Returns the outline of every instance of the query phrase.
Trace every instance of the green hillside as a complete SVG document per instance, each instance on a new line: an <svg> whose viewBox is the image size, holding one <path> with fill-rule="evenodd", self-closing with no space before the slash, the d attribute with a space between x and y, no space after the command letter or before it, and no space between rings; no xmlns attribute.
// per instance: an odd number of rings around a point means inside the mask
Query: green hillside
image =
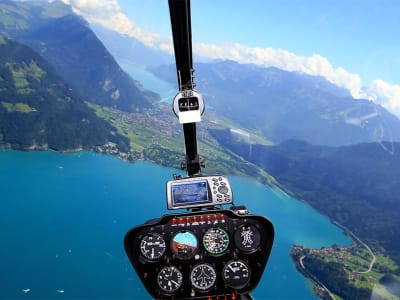
<svg viewBox="0 0 400 300"><path fill-rule="evenodd" d="M365 143L356 145L339 147L314 146L302 141L288 141L276 146L268 146L238 142L227 130L213 132L214 137L225 147L258 166L273 176L283 186L294 193L297 198L305 200L317 209L339 223L343 224L373 248L390 256L400 264L400 248L397 229L400 225L400 204L398 196L400 191L400 143Z"/></svg>
<svg viewBox="0 0 400 300"><path fill-rule="evenodd" d="M88 149L98 146L102 146L111 141L118 145L121 150L127 150L127 140L116 133L114 128L104 121L98 118L94 113L73 91L44 59L28 47L0 36L0 146L20 149L50 149L57 150Z"/></svg>
<svg viewBox="0 0 400 300"><path fill-rule="evenodd" d="M151 107L153 102L159 100L159 96L155 93L144 90L140 83L132 78L121 69L115 60L93 32L86 21L72 12L71 8L60 1L47 2L37 1L22 2L10 1L4 1L0 6L0 32L10 38L28 46L33 49L43 57L68 84L72 88L86 101L127 111L137 111Z"/></svg>

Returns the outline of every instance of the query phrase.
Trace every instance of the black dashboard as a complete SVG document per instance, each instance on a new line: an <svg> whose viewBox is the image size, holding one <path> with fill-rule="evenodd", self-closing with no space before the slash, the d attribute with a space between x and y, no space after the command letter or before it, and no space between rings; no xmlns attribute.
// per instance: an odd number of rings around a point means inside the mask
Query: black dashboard
<svg viewBox="0 0 400 300"><path fill-rule="evenodd" d="M126 236L124 242L126 252L133 266L150 295L157 299L182 299L189 298L218 299L239 299L239 295L245 295L255 288L261 278L270 254L274 237L274 229L272 224L269 220L262 216L250 214L244 209L237 209L233 208L228 210L224 209L200 210L193 212L170 214L131 229Z"/></svg>

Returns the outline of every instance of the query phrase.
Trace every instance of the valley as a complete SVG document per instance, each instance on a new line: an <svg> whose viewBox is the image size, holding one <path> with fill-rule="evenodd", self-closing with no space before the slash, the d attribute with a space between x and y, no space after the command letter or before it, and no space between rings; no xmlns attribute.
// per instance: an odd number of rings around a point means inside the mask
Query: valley
<svg viewBox="0 0 400 300"><path fill-rule="evenodd" d="M399 281L400 246L398 242L400 175L400 120L381 106L365 99L354 100L347 91L332 84L321 77L228 61L213 61L196 64L197 87L206 97L207 109L202 121L197 127L198 151L205 162L204 174L225 174L251 177L271 187L277 186L348 228L364 242L354 241L354 245L348 248L332 246L324 249L312 249L294 246L292 254L297 264L305 263L308 275L312 274L328 287L338 284L363 295L372 291L375 285ZM158 65L167 62L169 57L139 44L139 52L124 54L132 50L129 45L107 49L82 17L75 15L70 7L56 1L47 6L6 0L0 6L0 147L21 150L52 150L63 152L85 149L116 156L128 161L144 160L179 170L184 159L184 147L182 127L174 116L170 104L160 101L160 96L140 85L140 78L133 78L118 65L117 61L131 60L137 63L154 63L147 68L162 81L175 82L175 65ZM116 33L97 28L104 40ZM127 37L115 36L109 41L132 42ZM374 264L363 243L369 247L376 257ZM393 296L387 293L378 294L388 299ZM120 51L116 59L110 51Z"/></svg>
<svg viewBox="0 0 400 300"><path fill-rule="evenodd" d="M91 104L87 104L94 109L98 117L104 119L117 129L118 133L129 139L131 149L130 152L136 153L132 158L148 160L162 165L179 169L184 159L185 152L182 127L177 120L173 113L170 105L161 102L154 105L153 109L138 113L129 113L114 109ZM205 164L204 174L228 174L246 176L257 178L260 182L271 185L276 181L267 173L255 165L246 161L242 158L220 146L213 136L208 131L213 128L227 128L227 126L234 126L234 123L226 119L220 117L210 112L197 127L198 143L198 151ZM270 142L252 133L251 138L263 144L270 144ZM126 152L120 152L119 156L124 158Z"/></svg>

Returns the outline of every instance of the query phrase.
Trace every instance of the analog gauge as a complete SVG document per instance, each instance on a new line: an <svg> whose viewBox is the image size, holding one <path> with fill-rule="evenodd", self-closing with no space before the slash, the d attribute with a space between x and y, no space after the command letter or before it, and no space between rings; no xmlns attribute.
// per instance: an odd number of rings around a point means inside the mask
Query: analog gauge
<svg viewBox="0 0 400 300"><path fill-rule="evenodd" d="M226 284L231 287L237 289L243 288L249 281L250 279L250 270L247 264L244 262L240 260L232 260L225 265L223 269L223 279Z"/></svg>
<svg viewBox="0 0 400 300"><path fill-rule="evenodd" d="M169 293L173 293L177 291L182 285L183 281L182 273L181 272L177 267L173 266L166 266L158 273L157 280L158 285L164 292Z"/></svg>
<svg viewBox="0 0 400 300"><path fill-rule="evenodd" d="M220 255L224 253L227 249L229 245L229 236L227 232L222 228L220 227L216 227L218 228L209 228L205 233L203 237L203 244L205 248L210 254L215 255Z"/></svg>
<svg viewBox="0 0 400 300"><path fill-rule="evenodd" d="M156 233L149 233L143 237L140 243L140 250L144 257L150 260L156 260L160 258L165 253L166 247L165 241L161 235Z"/></svg>
<svg viewBox="0 0 400 300"><path fill-rule="evenodd" d="M198 242L196 237L192 232L188 231L181 231L176 234L173 238L171 242L171 249L177 258L182 259L189 259L193 257L196 252L198 248Z"/></svg>
<svg viewBox="0 0 400 300"><path fill-rule="evenodd" d="M243 225L239 227L234 236L235 244L238 249L244 252L246 252L250 253L255 251L259 248L261 240L261 235L257 227L251 224L246 224L248 225Z"/></svg>
<svg viewBox="0 0 400 300"><path fill-rule="evenodd" d="M190 274L190 278L192 286L197 289L201 291L207 291L215 285L216 279L216 272L214 268L210 265L205 263L201 263L201 264L196 265L192 270Z"/></svg>

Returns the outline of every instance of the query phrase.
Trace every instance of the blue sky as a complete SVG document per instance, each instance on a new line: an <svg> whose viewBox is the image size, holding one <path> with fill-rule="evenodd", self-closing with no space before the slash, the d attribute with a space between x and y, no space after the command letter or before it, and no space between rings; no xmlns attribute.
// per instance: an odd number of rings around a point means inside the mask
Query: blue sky
<svg viewBox="0 0 400 300"><path fill-rule="evenodd" d="M213 59L231 59L243 63L252 63L267 67L273 66L286 70L322 76L333 83L348 89L356 99L363 98L371 100L383 106L400 117L400 33L400 0L230 0L191 0L194 54ZM121 33L131 35L151 47L168 51L172 50L168 0L62 0L70 4L91 23L98 23Z"/></svg>
<svg viewBox="0 0 400 300"><path fill-rule="evenodd" d="M231 1L223 0L191 0L192 13L193 41L214 44L229 44L238 43L253 47L268 47L287 50L298 55L307 56L318 54L328 59L334 67L343 67L350 72L359 74L363 82L368 86L374 79L381 79L392 84L400 84L400 35L398 31L400 27L400 1L394 0L381 0L377 1L359 0L325 0L279 0L274 1L262 0ZM168 0L117 0L121 7L136 25L146 30L164 35L171 34L169 22Z"/></svg>

